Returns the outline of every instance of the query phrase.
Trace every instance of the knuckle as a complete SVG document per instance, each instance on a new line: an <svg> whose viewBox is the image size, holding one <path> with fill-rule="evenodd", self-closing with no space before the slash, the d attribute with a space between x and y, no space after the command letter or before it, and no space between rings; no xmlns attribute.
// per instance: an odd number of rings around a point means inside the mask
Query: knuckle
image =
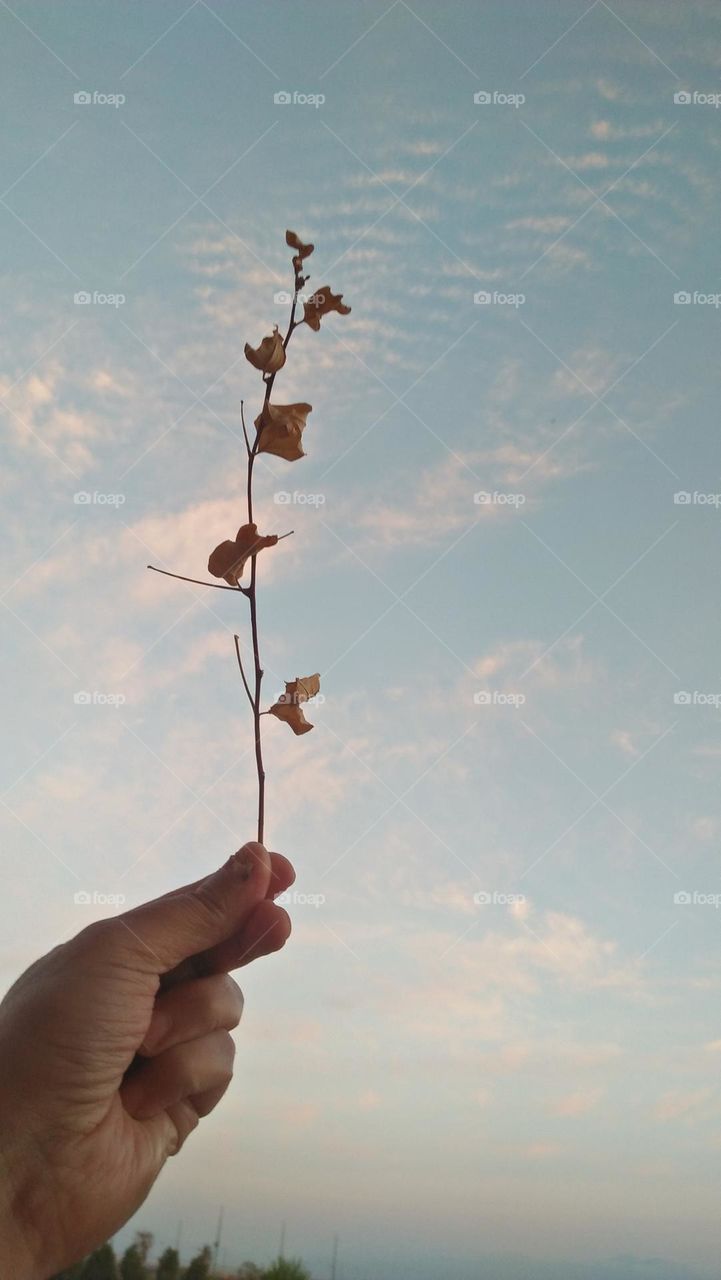
<svg viewBox="0 0 721 1280"><path fill-rule="evenodd" d="M74 936L67 945L79 951L92 950L106 947L110 934L109 921L99 920L87 925Z"/></svg>
<svg viewBox="0 0 721 1280"><path fill-rule="evenodd" d="M213 923L225 921L227 914L227 902L211 880L209 884L202 885L193 893L187 895L187 910L194 915L198 922L204 924L208 922Z"/></svg>
<svg viewBox="0 0 721 1280"><path fill-rule="evenodd" d="M190 943L199 933L216 928L224 921L226 909L220 898L212 889L202 886L193 892L180 892L172 896L172 900L175 913L176 929Z"/></svg>
<svg viewBox="0 0 721 1280"><path fill-rule="evenodd" d="M82 961L102 961L120 958L133 951L133 937L126 929L122 928L118 918L111 917L106 919L95 921L85 927L66 944L67 954Z"/></svg>

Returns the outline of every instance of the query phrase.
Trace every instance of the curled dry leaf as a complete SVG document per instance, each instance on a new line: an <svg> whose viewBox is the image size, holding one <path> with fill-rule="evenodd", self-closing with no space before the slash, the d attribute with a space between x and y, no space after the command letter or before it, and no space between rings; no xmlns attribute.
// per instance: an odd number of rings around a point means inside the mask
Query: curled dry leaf
<svg viewBox="0 0 721 1280"><path fill-rule="evenodd" d="M346 315L351 312L351 308L342 302L342 294L334 295L328 286L321 286L304 304L304 320L315 332L319 330L321 317L330 312L335 311L342 315Z"/></svg>
<svg viewBox="0 0 721 1280"><path fill-rule="evenodd" d="M270 714L289 724L296 736L312 730L313 725L306 720L301 704L317 694L320 688L320 674L316 674L286 682L286 691L270 709Z"/></svg>
<svg viewBox="0 0 721 1280"><path fill-rule="evenodd" d="M252 365L264 373L276 373L283 367L286 361L286 353L283 345L283 341L279 333L278 326L275 326L272 334L265 337L256 350L246 343L244 347L245 356Z"/></svg>
<svg viewBox="0 0 721 1280"><path fill-rule="evenodd" d="M286 242L288 246L296 250L296 253L301 262L313 252L314 248L314 244L305 244L293 230L286 230Z"/></svg>
<svg viewBox="0 0 721 1280"><path fill-rule="evenodd" d="M273 454L289 461L297 460L306 455L302 446L302 434L306 424L307 415L312 411L312 406L306 403L299 403L288 405L277 405L266 402L261 413L255 420L255 426L260 435L258 451Z"/></svg>
<svg viewBox="0 0 721 1280"><path fill-rule="evenodd" d="M234 541L227 540L218 545L209 556L208 569L213 576L225 579L230 585L237 586L247 560L260 550L278 544L278 535L258 535L256 523L251 523L240 526Z"/></svg>

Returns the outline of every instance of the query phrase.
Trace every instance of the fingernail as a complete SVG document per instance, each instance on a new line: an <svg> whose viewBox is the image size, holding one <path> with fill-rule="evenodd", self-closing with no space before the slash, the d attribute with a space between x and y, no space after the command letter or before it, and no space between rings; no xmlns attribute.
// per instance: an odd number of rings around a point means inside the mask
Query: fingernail
<svg viewBox="0 0 721 1280"><path fill-rule="evenodd" d="M249 847L245 845L231 856L228 863L228 867L236 878L242 881L248 881L253 873L256 863L256 861Z"/></svg>

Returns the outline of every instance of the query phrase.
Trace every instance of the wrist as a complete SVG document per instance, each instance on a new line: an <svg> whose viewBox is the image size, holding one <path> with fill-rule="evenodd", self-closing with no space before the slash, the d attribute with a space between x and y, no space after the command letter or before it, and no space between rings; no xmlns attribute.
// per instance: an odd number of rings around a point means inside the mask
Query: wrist
<svg viewBox="0 0 721 1280"><path fill-rule="evenodd" d="M11 1276L16 1280L47 1280L48 1271L40 1265L39 1259L32 1249L10 1210L5 1211L0 1208L0 1274Z"/></svg>

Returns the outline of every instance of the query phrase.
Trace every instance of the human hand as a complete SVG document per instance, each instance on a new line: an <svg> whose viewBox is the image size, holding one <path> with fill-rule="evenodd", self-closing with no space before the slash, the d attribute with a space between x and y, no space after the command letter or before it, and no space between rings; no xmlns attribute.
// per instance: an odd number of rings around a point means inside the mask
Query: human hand
<svg viewBox="0 0 721 1280"><path fill-rule="evenodd" d="M283 947L291 929L287 913L271 900L296 878L288 860L249 842L215 874L119 916L94 923L32 965L11 988L0 1007L0 1274L18 1280L42 1280L80 1258L114 1233L142 1204L168 1156L176 1154L191 1131L218 1104L232 1077L234 1046L229 1030L241 1020L242 994L227 972Z"/></svg>

